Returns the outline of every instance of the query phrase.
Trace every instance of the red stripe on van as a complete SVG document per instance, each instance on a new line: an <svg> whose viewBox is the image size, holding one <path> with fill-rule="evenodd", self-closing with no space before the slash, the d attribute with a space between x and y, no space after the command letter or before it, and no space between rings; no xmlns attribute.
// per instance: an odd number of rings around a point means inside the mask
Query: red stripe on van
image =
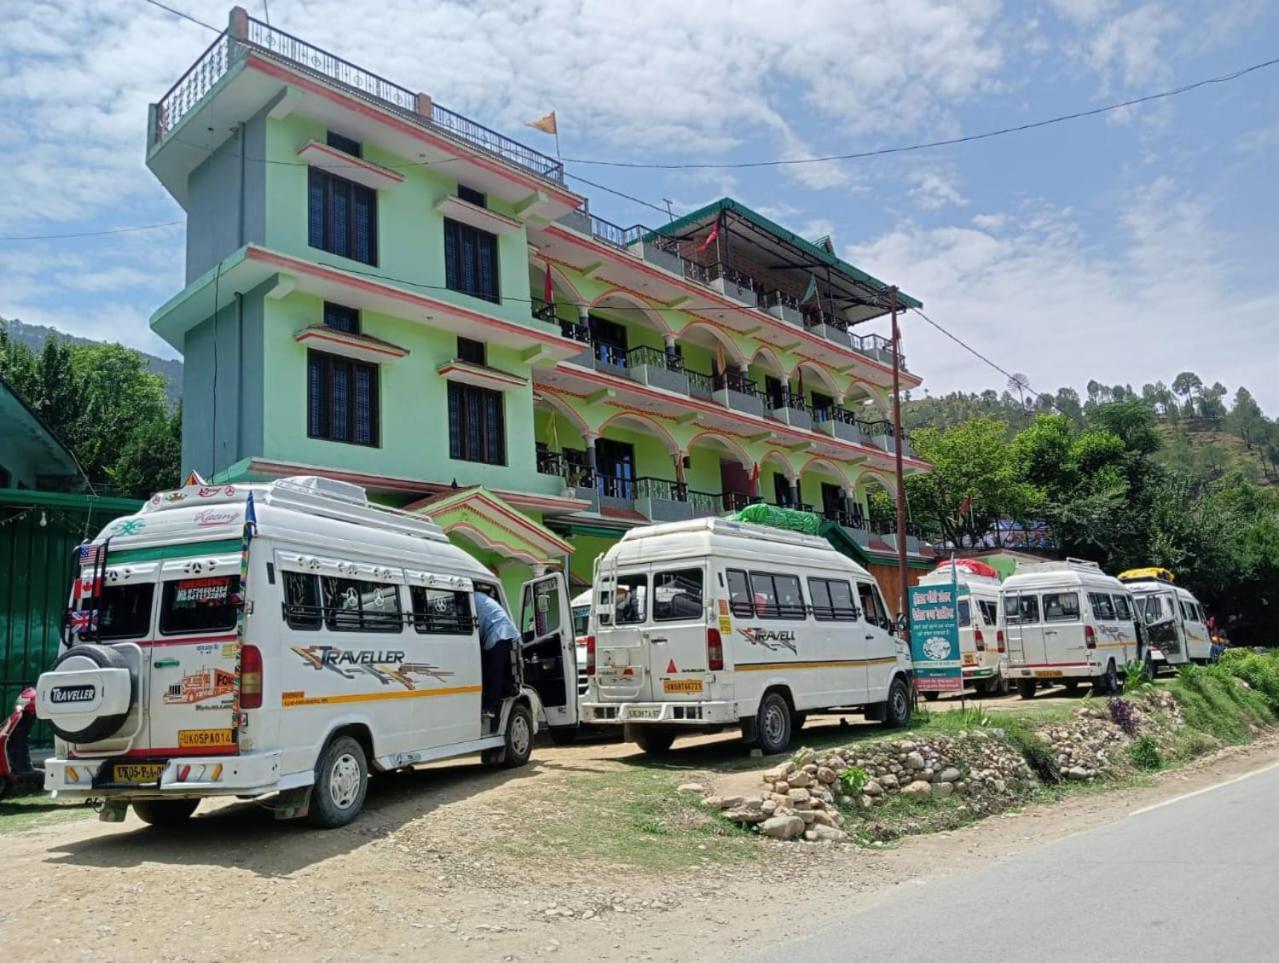
<svg viewBox="0 0 1279 963"><path fill-rule="evenodd" d="M210 644L232 642L236 641L238 636L234 633L219 635L209 635L189 637L170 637L140 641L136 643L141 647L157 647L199 644L203 643Z"/></svg>
<svg viewBox="0 0 1279 963"><path fill-rule="evenodd" d="M218 757L239 755L239 746L172 748L142 748L130 750L126 752L107 755L82 756L74 752L68 752L68 758L81 759L88 761L128 758L144 759L153 758L158 762L170 757L190 757L203 756Z"/></svg>
<svg viewBox="0 0 1279 963"><path fill-rule="evenodd" d="M1029 664L1031 663L1018 663L1013 666L1016 668L1041 668L1089 666L1092 663L1086 662L1067 662L1045 663Z"/></svg>

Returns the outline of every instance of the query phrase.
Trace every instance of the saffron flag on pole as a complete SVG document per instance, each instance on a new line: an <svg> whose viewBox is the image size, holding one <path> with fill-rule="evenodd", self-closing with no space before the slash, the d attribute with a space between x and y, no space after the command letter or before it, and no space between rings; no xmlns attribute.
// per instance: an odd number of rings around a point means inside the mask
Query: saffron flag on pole
<svg viewBox="0 0 1279 963"><path fill-rule="evenodd" d="M750 478L751 485L757 489L761 475L761 465L756 461L753 466Z"/></svg>
<svg viewBox="0 0 1279 963"><path fill-rule="evenodd" d="M526 126L536 129L544 133L554 135L558 134L556 114L554 110L544 116L536 120L530 122L526 122Z"/></svg>
<svg viewBox="0 0 1279 963"><path fill-rule="evenodd" d="M543 292L543 300L549 305L553 305L554 301L554 296L553 281L549 261L546 265Z"/></svg>

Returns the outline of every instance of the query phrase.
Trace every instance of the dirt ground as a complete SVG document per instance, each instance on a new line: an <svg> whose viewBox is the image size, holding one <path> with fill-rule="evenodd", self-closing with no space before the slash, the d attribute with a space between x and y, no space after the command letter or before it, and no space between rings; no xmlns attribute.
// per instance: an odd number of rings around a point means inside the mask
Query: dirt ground
<svg viewBox="0 0 1279 963"><path fill-rule="evenodd" d="M374 779L365 813L350 827L325 833L274 820L265 809L249 803L206 804L185 831L164 832L146 828L131 815L123 825L89 819L53 822L0 837L0 955L8 959L214 960L268 951L274 958L321 960L438 955L450 960L525 960L552 955L562 959L645 960L732 958L749 943L778 941L812 926L824 903L869 905L896 886L973 867L1046 840L1114 821L1132 810L1279 760L1279 738L1228 751L1135 788L1084 795L989 820L961 831L911 839L890 850L774 843L749 837L701 842L654 838L650 847L609 853L608 786L649 777L731 783L752 761L731 737L706 737L677 750L668 763L657 768L629 745L598 743L569 747L538 746L532 766L498 773L468 759ZM802 741L846 738L868 728L826 718L811 720ZM582 814L584 802L604 814L579 826L562 824L565 810Z"/></svg>

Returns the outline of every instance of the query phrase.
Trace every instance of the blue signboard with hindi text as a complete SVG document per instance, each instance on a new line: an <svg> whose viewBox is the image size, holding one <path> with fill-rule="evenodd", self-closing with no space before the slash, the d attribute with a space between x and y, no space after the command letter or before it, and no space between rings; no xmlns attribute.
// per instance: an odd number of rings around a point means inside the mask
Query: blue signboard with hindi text
<svg viewBox="0 0 1279 963"><path fill-rule="evenodd" d="M952 584L914 586L910 588L910 631L912 660L917 688L924 692L962 692L962 659L960 650L958 600L960 595L968 594L967 586Z"/></svg>

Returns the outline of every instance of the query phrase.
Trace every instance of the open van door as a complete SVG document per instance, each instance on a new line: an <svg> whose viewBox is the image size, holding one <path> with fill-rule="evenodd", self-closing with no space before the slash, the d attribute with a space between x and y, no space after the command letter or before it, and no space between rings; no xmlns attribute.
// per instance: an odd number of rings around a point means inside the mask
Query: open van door
<svg viewBox="0 0 1279 963"><path fill-rule="evenodd" d="M1145 622L1150 646L1158 647L1169 664L1177 664L1187 661L1179 627L1175 598L1162 592L1143 596L1134 596L1134 603Z"/></svg>
<svg viewBox="0 0 1279 963"><path fill-rule="evenodd" d="M531 580L523 584L519 626L521 631L523 675L525 683L537 691L544 709L547 725L552 728L575 728L578 723L577 668L572 616L567 587L563 574L556 573Z"/></svg>

